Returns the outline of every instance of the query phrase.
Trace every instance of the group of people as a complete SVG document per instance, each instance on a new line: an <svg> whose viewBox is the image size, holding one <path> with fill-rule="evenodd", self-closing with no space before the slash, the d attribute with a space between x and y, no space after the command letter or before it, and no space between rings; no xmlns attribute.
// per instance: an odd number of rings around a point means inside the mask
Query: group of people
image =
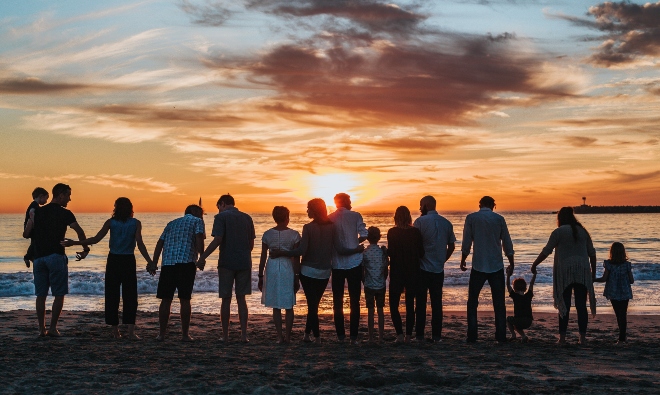
<svg viewBox="0 0 660 395"><path fill-rule="evenodd" d="M456 239L451 222L436 212L436 198L427 195L420 200L420 216L414 222L409 208L400 205L394 213L394 226L387 231L387 247L379 246L381 229L366 226L360 213L352 210L350 195L339 193L333 198L337 210L329 215L325 202L318 198L308 201L307 213L311 221L303 226L302 233L288 227L290 211L284 206L276 206L271 213L276 226L263 233L258 284L264 306L272 308L278 342L290 343L297 292L301 286L308 304L303 342L319 342L321 338L318 314L319 304L331 278L334 320L337 340L345 341L344 293L347 288L350 308L349 342L357 345L360 320L360 300L364 291L368 313L369 341L382 341L384 333L384 306L389 276L389 307L397 342L422 341L440 342L442 338L442 302L445 264L454 252ZM79 245L83 247L76 255L78 260L85 258L93 245L110 233L110 250L107 260L105 283L105 319L115 337L120 337L118 316L121 292L123 303L123 323L128 325L128 337L137 339L134 329L137 308L136 245L146 261L148 272L155 276L161 263L158 283L160 342L166 337L171 305L176 291L181 305L182 340L190 341L191 298L197 270L204 270L207 258L219 247L218 274L221 307L222 341L229 341L230 303L234 294L237 303L242 342L247 342L248 309L245 295L251 294L252 252L256 235L252 217L236 209L234 197L227 194L218 198L210 243L205 247L206 236L202 208L197 205L188 205L183 216L168 223L158 240L151 258L142 239L140 221L133 217L133 206L128 198L117 198L112 216L94 237L87 238L74 216L66 207L71 200L71 187L58 183L53 189L51 202L47 204L48 192L41 188L34 189L32 205L27 209L23 236L32 240L25 261L27 266L33 265L37 317L41 336L59 336L57 324L68 289L68 262L64 247ZM632 297L632 271L622 243L613 243L603 277L596 278L596 254L590 235L575 217L572 208L564 207L558 212L556 228L531 268L533 274L529 287L522 277L510 282L515 268L513 244L504 218L495 212L495 199L485 195L479 202L479 210L466 216L462 239L460 270L467 271L467 259L472 252L467 307L467 342L476 342L478 337L477 312L479 295L487 280L490 286L495 316L495 337L498 342L507 342L507 326L514 340L517 333L525 343L528 339L524 331L533 323L531 303L537 267L554 251L553 292L555 306L559 311L559 343L565 343L572 295L578 316L579 342L584 343L588 323L587 296L594 315L596 306L593 282L606 282L605 295L612 302L620 329L619 341L626 341L626 315L628 302ZM49 289L54 297L50 326L46 329L45 304ZM514 301L514 316L506 317L505 290ZM431 338L425 336L428 297L431 305ZM77 232L78 240L64 239L68 226ZM402 295L405 301L405 333L399 308ZM505 271L503 255L507 257L508 265ZM377 336L375 328L376 314L378 323ZM285 310L284 324L281 310Z"/></svg>

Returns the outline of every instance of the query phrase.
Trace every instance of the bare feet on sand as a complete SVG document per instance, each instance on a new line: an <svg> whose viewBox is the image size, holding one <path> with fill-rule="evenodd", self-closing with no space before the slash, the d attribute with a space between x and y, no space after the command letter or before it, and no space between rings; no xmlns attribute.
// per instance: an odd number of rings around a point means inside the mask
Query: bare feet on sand
<svg viewBox="0 0 660 395"><path fill-rule="evenodd" d="M117 326L113 326L112 329L111 334L113 338L117 339L121 339L122 337Z"/></svg>
<svg viewBox="0 0 660 395"><path fill-rule="evenodd" d="M125 337L131 340L141 340L141 338L137 335L134 333L130 333Z"/></svg>
<svg viewBox="0 0 660 395"><path fill-rule="evenodd" d="M522 344L523 343L527 343L529 342L529 338L527 336L523 336L521 339Z"/></svg>
<svg viewBox="0 0 660 395"><path fill-rule="evenodd" d="M47 336L52 337L61 337L61 336L60 332L56 329L49 329L47 333Z"/></svg>
<svg viewBox="0 0 660 395"><path fill-rule="evenodd" d="M159 334L156 339L156 341L161 342L163 342L165 339L165 335L163 334Z"/></svg>
<svg viewBox="0 0 660 395"><path fill-rule="evenodd" d="M397 335L395 342L395 343L400 344L405 342L405 339L403 334L399 334L401 335Z"/></svg>
<svg viewBox="0 0 660 395"><path fill-rule="evenodd" d="M195 340L189 335L183 335L181 339L182 342L192 342Z"/></svg>

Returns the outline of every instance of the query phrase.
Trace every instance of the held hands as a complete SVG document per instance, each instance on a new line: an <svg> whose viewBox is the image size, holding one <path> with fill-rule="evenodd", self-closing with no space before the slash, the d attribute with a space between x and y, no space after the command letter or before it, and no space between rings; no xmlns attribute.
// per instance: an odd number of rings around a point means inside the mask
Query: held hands
<svg viewBox="0 0 660 395"><path fill-rule="evenodd" d="M294 293L297 293L299 291L300 287L299 276L296 274L294 277Z"/></svg>
<svg viewBox="0 0 660 395"><path fill-rule="evenodd" d="M507 276L512 276L514 271L514 265L511 265L511 264L507 267L506 272Z"/></svg>
<svg viewBox="0 0 660 395"><path fill-rule="evenodd" d="M258 287L259 291L263 292L263 276L264 275L260 274L258 280ZM295 284L295 281L294 282Z"/></svg>
<svg viewBox="0 0 660 395"><path fill-rule="evenodd" d="M467 269L466 261L464 260L462 260L460 264L460 270L465 272Z"/></svg>
<svg viewBox="0 0 660 395"><path fill-rule="evenodd" d="M532 265L530 269L531 273L535 275L537 274L537 270L535 265Z"/></svg>
<svg viewBox="0 0 660 395"><path fill-rule="evenodd" d="M206 261L205 259L200 257L197 262L196 264L197 268L201 271L203 271L205 267Z"/></svg>
<svg viewBox="0 0 660 395"><path fill-rule="evenodd" d="M157 263L153 262L148 262L147 267L146 265L146 270L150 275L154 276L156 273L156 272L158 269Z"/></svg>

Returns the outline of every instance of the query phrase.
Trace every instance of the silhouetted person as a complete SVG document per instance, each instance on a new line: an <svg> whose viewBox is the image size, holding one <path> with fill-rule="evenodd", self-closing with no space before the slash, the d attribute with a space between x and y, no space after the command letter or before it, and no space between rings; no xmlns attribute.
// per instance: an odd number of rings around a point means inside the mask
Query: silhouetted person
<svg viewBox="0 0 660 395"><path fill-rule="evenodd" d="M159 319L160 331L157 341L163 341L166 335L174 292L177 291L177 295L180 301L180 312L182 331L182 341L192 341L189 331L191 316L191 300L197 268L195 263L199 254L204 250L204 243L205 233L202 208L197 205L190 205L186 208L184 216L176 219L168 223L158 241L153 256L153 262L146 268L152 275L156 273L158 263L162 252L162 258L161 271L158 283L157 298L161 299L159 310Z"/></svg>
<svg viewBox="0 0 660 395"><path fill-rule="evenodd" d="M444 265L454 251L456 238L453 229L453 225L436 211L436 199L431 196L426 196L420 200L420 208L421 216L415 220L413 226L421 230L424 247L424 256L420 258L420 284L419 305L424 307L416 312L418 328L417 327L418 340L422 340L426 321L426 309L427 291L430 296L432 313L432 341L441 341L442 325L443 319L442 298L444 279Z"/></svg>
<svg viewBox="0 0 660 395"><path fill-rule="evenodd" d="M426 312L426 298L420 297L420 259L425 254L422 237L420 230L412 226L412 219L409 209L403 205L395 210L394 219L395 226L389 229L387 234L388 248L387 252L390 259L390 274L389 303L392 320L397 336L397 342L409 342L415 325L415 310ZM399 312L400 298L405 288L406 323L405 338L403 329L401 316ZM423 340L423 324L418 323L417 328L419 338Z"/></svg>
<svg viewBox="0 0 660 395"><path fill-rule="evenodd" d="M40 336L60 336L56 326L63 307L64 296L68 293L68 259L65 253L65 249L60 243L65 238L67 227L73 228L81 241L86 238L83 229L79 226L73 213L65 208L71 200L71 189L67 184L57 183L52 190L52 198L50 203L35 210L24 230L24 237L32 237L34 252L33 268L36 299L36 310L39 323ZM50 327L46 331L45 324L45 303L49 289L54 297ZM83 251L76 253L77 260L85 259L89 252L89 247L84 247Z"/></svg>
<svg viewBox="0 0 660 395"><path fill-rule="evenodd" d="M332 261L332 283L334 319L337 336L341 342L345 339L345 328L343 307L344 287L347 282L350 304L350 337L352 345L357 343L360 315L360 302L363 271L362 262L362 248L358 247L367 237L368 233L361 214L351 210L351 200L349 194L340 193L335 196L334 200L337 210L329 215L329 219L334 223L335 231L339 245L334 251ZM339 254L343 250L355 250L356 252L346 255Z"/></svg>
<svg viewBox="0 0 660 395"><path fill-rule="evenodd" d="M501 343L506 342L506 333L507 329L506 320L505 289L504 264L502 254L503 250L509 261L507 273L513 273L514 265L514 253L513 246L505 220L502 216L493 212L495 205L494 198L485 195L479 202L480 211L467 215L463 232L461 270L466 271L466 260L474 243L474 250L472 260L472 269L470 275L467 308L468 323L467 342L476 342L478 335L477 309L479 294L487 280L490 286L495 316L496 340Z"/></svg>
<svg viewBox="0 0 660 395"><path fill-rule="evenodd" d="M107 324L112 326L112 334L114 338L121 338L118 326L119 322L118 315L120 300L120 288L123 301L123 312L122 323L128 326L128 338L133 339L140 339L134 332L138 302L138 291L137 286L136 263L134 252L136 245L149 266L153 263L144 244L141 233L142 227L141 222L133 217L134 213L132 203L127 197L121 197L115 200L112 217L106 221L97 235L82 241L75 241L67 239L61 243L65 246L80 245L92 245L100 242L110 231L109 252L106 265L105 280L105 320Z"/></svg>
<svg viewBox="0 0 660 395"><path fill-rule="evenodd" d="M563 207L557 214L557 227L551 234L547 244L531 266L532 273L536 274L536 267L555 250L553 272L553 288L554 306L559 310L559 331L560 335L559 344L564 344L567 330L571 303L571 293L575 293L575 305L578 317L579 337L580 344L584 344L586 340L586 333L588 322L588 316L586 304L587 296L589 297L592 314L596 314L596 300L593 284L596 274L596 254L591 237L575 216L572 207Z"/></svg>
<svg viewBox="0 0 660 395"><path fill-rule="evenodd" d="M235 207L235 201L233 197L227 194L220 197L216 205L219 211L214 220L212 234L214 238L199 259L199 264L203 267L206 259L216 248L220 248L218 267L219 289L219 296L222 300L221 305L221 316L223 335L223 341L228 342L228 336L230 312L230 305L232 297L232 287L234 287L238 309L239 320L241 329L241 342L248 343L247 332L248 312L246 296L251 294L252 263L251 254L256 236L252 218L247 214L240 211Z"/></svg>

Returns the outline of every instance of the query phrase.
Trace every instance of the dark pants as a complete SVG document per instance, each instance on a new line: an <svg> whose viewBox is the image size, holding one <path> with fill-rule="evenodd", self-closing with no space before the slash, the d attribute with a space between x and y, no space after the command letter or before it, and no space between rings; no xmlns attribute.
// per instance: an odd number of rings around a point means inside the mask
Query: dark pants
<svg viewBox="0 0 660 395"><path fill-rule="evenodd" d="M472 269L470 275L467 307L468 325L467 339L470 343L476 341L478 336L478 328L477 311L479 295L486 281L488 281L491 290L495 319L495 325L496 329L495 336L498 342L506 342L506 317L505 290L504 269L491 273L480 272Z"/></svg>
<svg viewBox="0 0 660 395"><path fill-rule="evenodd" d="M320 302L328 283L329 279L316 279L300 274L300 280L307 302L308 309L305 332L307 334L313 333L315 337L319 337L320 335L318 312Z"/></svg>
<svg viewBox="0 0 660 395"><path fill-rule="evenodd" d="M615 313L617 319L617 323L619 328L619 341L626 341L627 321L627 311L629 300L610 300Z"/></svg>
<svg viewBox="0 0 660 395"><path fill-rule="evenodd" d="M418 302L418 308L416 313L417 319L417 337L423 340L426 321L427 291L430 296L431 302L432 318L431 322L432 330L432 336L433 340L441 340L443 318L442 301L444 278L444 272L440 273L434 273L421 270L420 273L421 287Z"/></svg>
<svg viewBox="0 0 660 395"><path fill-rule="evenodd" d="M416 308L417 303L417 310L425 310L426 300L420 302L419 291L420 287L417 279L407 281L395 280L390 282L389 295L389 302L391 318L397 335L403 334L402 320L399 309L401 294L405 291L406 325L406 335L411 336L415 325ZM418 326L418 336L423 337L423 327L420 335Z"/></svg>
<svg viewBox="0 0 660 395"><path fill-rule="evenodd" d="M350 336L351 340L356 340L358 335L360 315L360 299L362 291L361 284L364 266L360 265L350 269L332 269L332 281L333 303L334 321L338 338L345 339L345 329L343 307L344 285L347 281L350 306Z"/></svg>
<svg viewBox="0 0 660 395"><path fill-rule="evenodd" d="M107 261L105 279L105 320L108 325L119 325L118 315L120 299L120 286L123 300L123 313L122 320L123 324L135 324L136 315L138 304L137 279L136 272L136 261L134 255L121 255L109 253Z"/></svg>
<svg viewBox="0 0 660 395"><path fill-rule="evenodd" d="M575 299L575 305L578 317L578 326L580 334L586 334L588 322L588 314L586 305L587 299L587 288L581 284L574 283L565 288L563 296L567 312L564 318L559 315L559 330L560 334L565 334L568 326L571 303L571 297L574 289Z"/></svg>

